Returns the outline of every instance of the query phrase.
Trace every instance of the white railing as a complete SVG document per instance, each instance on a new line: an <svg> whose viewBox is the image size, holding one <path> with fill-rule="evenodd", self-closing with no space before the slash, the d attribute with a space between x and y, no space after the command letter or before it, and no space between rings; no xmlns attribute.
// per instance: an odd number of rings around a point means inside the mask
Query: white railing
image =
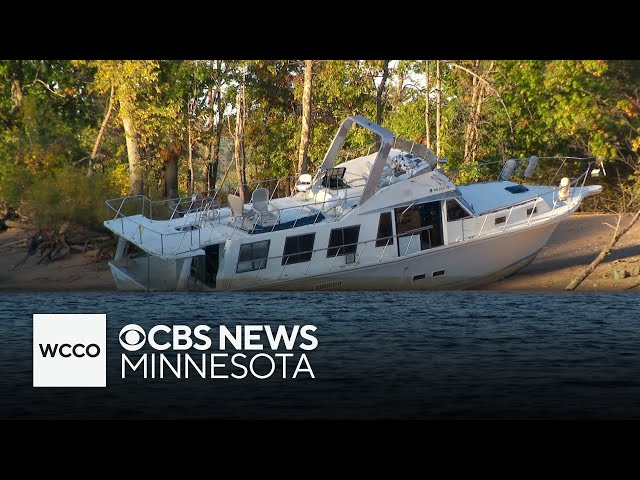
<svg viewBox="0 0 640 480"><path fill-rule="evenodd" d="M232 189L216 190L170 200L153 201L142 195L116 198L106 201L107 206L114 214L112 220L120 219L120 233L124 237L127 231L124 224L125 220L137 226L134 236L139 234L139 238L132 237L128 240L136 240L140 246L146 246L143 233L157 236L150 241L155 245L159 241L161 254L175 255L187 253L209 245L216 225L221 225L223 219L234 218L229 209L229 217L221 215L221 210L228 207L226 196L239 193L239 186ZM332 222L339 219L338 208L347 206L361 195L359 190L353 195L349 196L349 191L353 187L350 181L348 186L331 189L327 186L319 190L325 194L320 200L278 209L276 222L272 225L261 228L261 219L258 213L248 217L248 225L234 221L227 224L231 229L230 239L239 229L251 234L267 233L282 228L279 223L283 217L288 217L287 213L298 210L290 227L295 228L303 218L314 216L313 224L322 221ZM257 188L269 182L276 182L270 197L272 200L284 181L291 182L298 175L279 179L252 183L251 187ZM169 233L154 228L149 225L160 218L165 222L161 225L165 228L175 223L176 232ZM177 249L164 252L168 237L172 237L181 236ZM201 231L210 226L209 232L203 235ZM144 220L139 220L132 215L142 215ZM332 209L334 214L332 219L328 215ZM226 201L217 202L222 196Z"/></svg>

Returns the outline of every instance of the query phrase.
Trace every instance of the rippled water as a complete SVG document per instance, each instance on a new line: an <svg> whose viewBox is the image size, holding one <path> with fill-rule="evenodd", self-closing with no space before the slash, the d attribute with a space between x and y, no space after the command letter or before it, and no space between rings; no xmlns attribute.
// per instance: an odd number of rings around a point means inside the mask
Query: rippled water
<svg viewBox="0 0 640 480"><path fill-rule="evenodd" d="M88 294L5 294L0 296L0 418L154 418L267 419L530 419L619 419L640 418L640 304L637 293L616 293L390 292L312 292L290 293L266 292L262 293ZM132 322L147 328L159 323L214 326L249 324L292 325L314 324L319 346L307 354L316 378L303 374L297 379L273 377L266 379L160 379L120 378L119 329ZM107 313L108 388L32 388L32 313Z"/></svg>

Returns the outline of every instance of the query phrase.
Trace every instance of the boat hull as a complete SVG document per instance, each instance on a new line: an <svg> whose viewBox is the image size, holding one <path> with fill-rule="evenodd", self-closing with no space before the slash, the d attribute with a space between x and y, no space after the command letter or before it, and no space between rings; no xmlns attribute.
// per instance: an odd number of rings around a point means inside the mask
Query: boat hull
<svg viewBox="0 0 640 480"><path fill-rule="evenodd" d="M499 280L518 271L532 262L548 240L562 219L524 229L485 236L432 250L426 250L401 258L368 266L353 264L333 273L274 281L256 279L249 286L244 279L241 284L234 285L233 281L222 282L224 290L283 290L288 291L311 290L321 291L328 290L432 290L469 288Z"/></svg>

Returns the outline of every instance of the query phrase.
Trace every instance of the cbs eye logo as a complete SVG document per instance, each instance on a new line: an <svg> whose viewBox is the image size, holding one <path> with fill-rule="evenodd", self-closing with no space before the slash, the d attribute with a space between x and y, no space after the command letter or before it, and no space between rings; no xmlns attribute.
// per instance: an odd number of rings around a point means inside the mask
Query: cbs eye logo
<svg viewBox="0 0 640 480"><path fill-rule="evenodd" d="M122 328L119 335L119 340L122 347L128 351L136 351L142 348L146 340L146 335L144 330L139 325L133 324L129 324Z"/></svg>

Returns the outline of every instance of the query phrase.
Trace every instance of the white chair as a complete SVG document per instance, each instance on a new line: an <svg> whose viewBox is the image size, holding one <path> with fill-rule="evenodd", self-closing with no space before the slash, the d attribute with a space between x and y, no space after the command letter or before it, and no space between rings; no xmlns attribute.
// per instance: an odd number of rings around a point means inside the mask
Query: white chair
<svg viewBox="0 0 640 480"><path fill-rule="evenodd" d="M259 224L263 226L268 226L275 225L277 222L279 210L276 208L269 209L269 192L267 188L257 188L252 195L252 206L253 210L259 217Z"/></svg>
<svg viewBox="0 0 640 480"><path fill-rule="evenodd" d="M228 201L233 217L234 224L239 228L245 228L245 220L250 220L254 216L254 212L246 211L244 210L244 206L241 197L233 194L228 194Z"/></svg>
<svg viewBox="0 0 640 480"><path fill-rule="evenodd" d="M310 174L304 173L306 174L301 174L295 186L296 190L299 192L306 192L311 189L312 185L312 177Z"/></svg>

